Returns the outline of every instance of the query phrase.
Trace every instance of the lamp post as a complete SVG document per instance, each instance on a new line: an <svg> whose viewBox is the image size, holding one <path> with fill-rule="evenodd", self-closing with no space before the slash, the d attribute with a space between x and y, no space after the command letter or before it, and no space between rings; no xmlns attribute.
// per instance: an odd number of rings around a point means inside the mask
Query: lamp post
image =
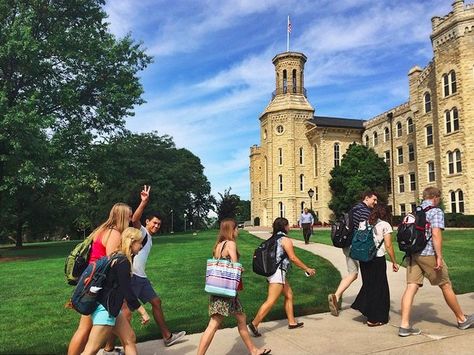
<svg viewBox="0 0 474 355"><path fill-rule="evenodd" d="M312 198L314 195L314 191L311 187L308 191L308 195L310 198L310 209L313 210L312 207Z"/></svg>
<svg viewBox="0 0 474 355"><path fill-rule="evenodd" d="M172 208L170 212L171 214L171 234L175 233L174 232L174 228L173 223L174 225L173 221L174 223L173 219L174 221L174 212Z"/></svg>

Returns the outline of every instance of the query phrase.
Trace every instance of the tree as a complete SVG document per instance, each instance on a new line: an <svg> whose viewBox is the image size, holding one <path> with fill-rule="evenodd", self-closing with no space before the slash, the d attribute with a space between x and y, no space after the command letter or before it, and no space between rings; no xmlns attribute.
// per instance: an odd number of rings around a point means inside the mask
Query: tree
<svg viewBox="0 0 474 355"><path fill-rule="evenodd" d="M95 177L86 168L91 141L123 130L124 118L133 114L133 107L142 103L141 95L143 91L137 73L149 65L151 58L128 36L117 40L108 30L107 16L103 9L104 0L12 0L0 2L0 203L2 207L0 222L4 228L15 233L18 247L22 245L22 235L25 227L34 232L56 228L55 218L71 219L72 214L68 206L86 202L76 191L76 186L94 185ZM37 218L43 213L48 218Z"/></svg>
<svg viewBox="0 0 474 355"><path fill-rule="evenodd" d="M246 200L240 200L238 205L237 208L236 220L240 222L249 221L251 217L250 206L250 201Z"/></svg>
<svg viewBox="0 0 474 355"><path fill-rule="evenodd" d="M374 150L363 145L352 143L343 156L340 165L333 168L330 173L331 177L329 183L332 193L332 197L329 206L336 216L350 209L352 205L358 201L362 192L370 189L379 192L381 201L387 201L387 189L390 179L390 175L388 166L383 159L376 154Z"/></svg>
<svg viewBox="0 0 474 355"><path fill-rule="evenodd" d="M219 222L226 218L236 218L240 201L240 196L230 193L232 187L230 187L222 193L224 194L218 193L220 197L220 201L217 201L217 206L216 204L217 210L218 220Z"/></svg>

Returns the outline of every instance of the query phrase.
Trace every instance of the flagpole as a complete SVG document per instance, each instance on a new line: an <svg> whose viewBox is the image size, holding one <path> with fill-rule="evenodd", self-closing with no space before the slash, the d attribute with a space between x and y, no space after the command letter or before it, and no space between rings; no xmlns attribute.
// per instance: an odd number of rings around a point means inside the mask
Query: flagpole
<svg viewBox="0 0 474 355"><path fill-rule="evenodd" d="M290 45L289 41L290 43L290 35L291 29L290 18L288 14L287 23L287 52L289 52Z"/></svg>

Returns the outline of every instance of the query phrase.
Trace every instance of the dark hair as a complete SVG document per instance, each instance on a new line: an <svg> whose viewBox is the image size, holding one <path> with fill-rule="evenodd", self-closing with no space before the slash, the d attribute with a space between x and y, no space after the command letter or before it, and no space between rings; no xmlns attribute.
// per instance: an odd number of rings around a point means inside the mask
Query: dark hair
<svg viewBox="0 0 474 355"><path fill-rule="evenodd" d="M368 220L369 224L373 225L378 221L376 220L380 219L387 222L391 224L392 222L392 217L391 212L387 205L386 205L382 203L378 203L372 210L369 216Z"/></svg>
<svg viewBox="0 0 474 355"><path fill-rule="evenodd" d="M362 193L361 198L362 201L365 200L366 197L370 197L369 198L375 195L376 196L378 197L378 195L375 191L371 190L367 190Z"/></svg>
<svg viewBox="0 0 474 355"><path fill-rule="evenodd" d="M151 219L156 218L161 221L162 220L161 216L158 212L154 211L147 213L146 216L146 220L153 220Z"/></svg>
<svg viewBox="0 0 474 355"><path fill-rule="evenodd" d="M289 224L288 220L287 219L282 217L279 217L275 219L273 223L273 234L271 235L275 235L279 232L282 232L286 234L286 228Z"/></svg>

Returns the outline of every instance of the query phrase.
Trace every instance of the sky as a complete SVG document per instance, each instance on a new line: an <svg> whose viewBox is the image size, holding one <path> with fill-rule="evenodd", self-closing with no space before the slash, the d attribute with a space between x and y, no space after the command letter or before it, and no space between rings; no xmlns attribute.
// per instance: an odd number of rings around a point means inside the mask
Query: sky
<svg viewBox="0 0 474 355"><path fill-rule="evenodd" d="M423 68L431 61L433 56L430 38L432 16L446 16L451 9L452 0L142 0L109 0L105 6L111 31L119 38L129 34L154 58L154 62L140 74L146 103L135 108L135 116L127 118L126 128L137 133L155 131L160 135L170 135L178 148L186 148L200 158L214 195L229 188L243 199L249 199L249 153L251 145L260 144L259 117L271 99L271 94L275 89L275 76L272 57L287 50L287 16L291 19L290 51L303 52L308 58L305 68L305 84L310 102L315 109L315 115L361 119L368 119L408 101L408 72L415 64Z"/></svg>

